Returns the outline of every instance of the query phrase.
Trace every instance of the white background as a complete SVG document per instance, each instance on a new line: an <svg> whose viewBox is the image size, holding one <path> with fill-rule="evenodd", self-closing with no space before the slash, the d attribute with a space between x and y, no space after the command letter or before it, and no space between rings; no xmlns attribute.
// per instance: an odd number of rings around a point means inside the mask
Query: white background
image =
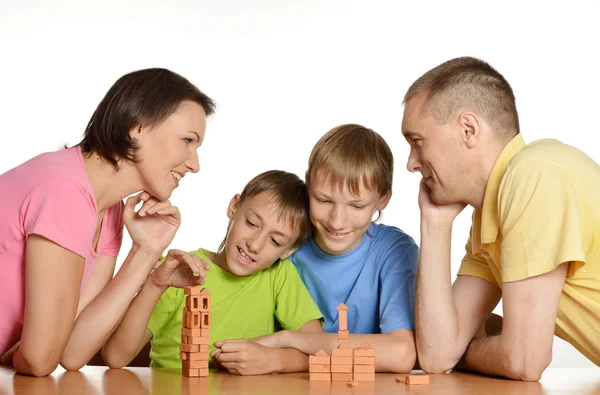
<svg viewBox="0 0 600 395"><path fill-rule="evenodd" d="M218 112L209 122L204 146L200 149L201 173L187 177L171 199L183 211L183 224L172 245L181 249L217 248L227 225L225 210L230 197L241 190L248 180L266 169L279 168L303 175L312 146L324 132L341 123L359 123L378 131L390 143L396 161L393 197L381 222L400 227L419 241L419 214L417 200L419 176L405 171L409 148L401 134L402 98L409 85L425 71L450 58L469 54L487 60L507 78L515 92L525 142L550 136L579 147L600 163L599 132L600 46L600 3L592 1L533 2L429 1L280 1L254 0L136 1L0 0L0 174L39 153L78 143L91 114L112 83L123 74L144 67L167 67L185 76L218 102ZM469 229L471 209L466 210L457 218L452 246L452 274L457 272ZM556 338L552 367L589 367L594 366L569 345ZM126 236L119 261L123 260L131 243Z"/></svg>

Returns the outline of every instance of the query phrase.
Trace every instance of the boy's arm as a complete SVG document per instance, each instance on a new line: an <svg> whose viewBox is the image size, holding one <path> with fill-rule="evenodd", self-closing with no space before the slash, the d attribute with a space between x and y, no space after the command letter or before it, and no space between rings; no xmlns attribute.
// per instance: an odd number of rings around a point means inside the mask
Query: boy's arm
<svg viewBox="0 0 600 395"><path fill-rule="evenodd" d="M384 334L350 334L348 341L350 347L356 347L365 340L375 350L376 356L375 360L377 372L394 372L399 373L409 372L415 366L416 356L414 334L413 330L397 330ZM282 331L271 335L254 339L257 343L271 347L292 348L296 349L307 355L314 355L320 350L329 350L338 346L337 333L315 333Z"/></svg>
<svg viewBox="0 0 600 395"><path fill-rule="evenodd" d="M145 283L139 293L133 300L123 318L117 328L109 338L103 347L102 354L104 360L110 368L120 368L126 366L132 361L139 352L148 342L152 338L152 334L147 327L153 311L163 293L168 288L156 286L150 277Z"/></svg>

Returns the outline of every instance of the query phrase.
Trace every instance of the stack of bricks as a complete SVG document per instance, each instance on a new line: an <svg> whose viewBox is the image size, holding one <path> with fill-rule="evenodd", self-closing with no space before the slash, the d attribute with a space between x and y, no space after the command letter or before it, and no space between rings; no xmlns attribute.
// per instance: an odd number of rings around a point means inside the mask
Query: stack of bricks
<svg viewBox="0 0 600 395"><path fill-rule="evenodd" d="M375 381L375 351L366 341L361 343L358 347L353 350L353 381L359 382L370 381Z"/></svg>
<svg viewBox="0 0 600 395"><path fill-rule="evenodd" d="M188 377L207 377L209 374L208 364L210 337L210 292L205 288L201 289L196 286L184 287L184 293L186 296L186 301L183 311L181 337L180 355L182 362L182 375Z"/></svg>
<svg viewBox="0 0 600 395"><path fill-rule="evenodd" d="M309 381L334 382L350 382L354 385L358 382L371 382L375 381L375 351L367 342L363 342L356 348L350 348L348 344L349 333L347 326L347 306L342 303L337 307L339 317L338 340L338 347L331 350L331 358L325 351L321 350L313 356L309 356Z"/></svg>

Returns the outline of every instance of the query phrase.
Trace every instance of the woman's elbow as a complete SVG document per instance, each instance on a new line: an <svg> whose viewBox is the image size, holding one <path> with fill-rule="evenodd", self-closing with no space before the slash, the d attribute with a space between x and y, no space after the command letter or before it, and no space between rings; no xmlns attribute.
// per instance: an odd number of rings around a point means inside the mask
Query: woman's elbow
<svg viewBox="0 0 600 395"><path fill-rule="evenodd" d="M59 362L59 358L52 355L55 353L45 352L42 350L37 350L30 352L20 350L20 356L24 365L28 368L29 372L25 372L37 377L49 376L58 366Z"/></svg>
<svg viewBox="0 0 600 395"><path fill-rule="evenodd" d="M414 369L417 357L417 353L416 348L414 342L408 342L404 341L399 343L394 347L396 348L395 352L396 358L394 358L394 362L390 370L395 373L407 373Z"/></svg>

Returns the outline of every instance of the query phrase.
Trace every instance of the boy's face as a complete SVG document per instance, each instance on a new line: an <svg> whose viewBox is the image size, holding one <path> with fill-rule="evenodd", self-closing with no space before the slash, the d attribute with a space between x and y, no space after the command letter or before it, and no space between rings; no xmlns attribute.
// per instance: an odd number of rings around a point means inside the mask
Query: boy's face
<svg viewBox="0 0 600 395"><path fill-rule="evenodd" d="M342 190L332 183L322 172L317 171L311 179L311 184L308 189L310 201L310 218L317 231L315 241L322 250L330 254L341 255L351 251L359 245L370 225L376 209L383 210L387 205L391 196L391 192L381 196L377 191L367 189L365 185L361 183L358 195L353 195L345 184Z"/></svg>
<svg viewBox="0 0 600 395"><path fill-rule="evenodd" d="M247 276L253 274L270 266L279 258L286 258L297 249L292 247L299 236L299 232L293 228L291 223L283 216L279 218L279 206L274 201L274 195L270 192L263 192L240 203L240 195L235 195L230 202L227 213L231 223L225 247L225 263L227 267L222 268L237 276Z"/></svg>

